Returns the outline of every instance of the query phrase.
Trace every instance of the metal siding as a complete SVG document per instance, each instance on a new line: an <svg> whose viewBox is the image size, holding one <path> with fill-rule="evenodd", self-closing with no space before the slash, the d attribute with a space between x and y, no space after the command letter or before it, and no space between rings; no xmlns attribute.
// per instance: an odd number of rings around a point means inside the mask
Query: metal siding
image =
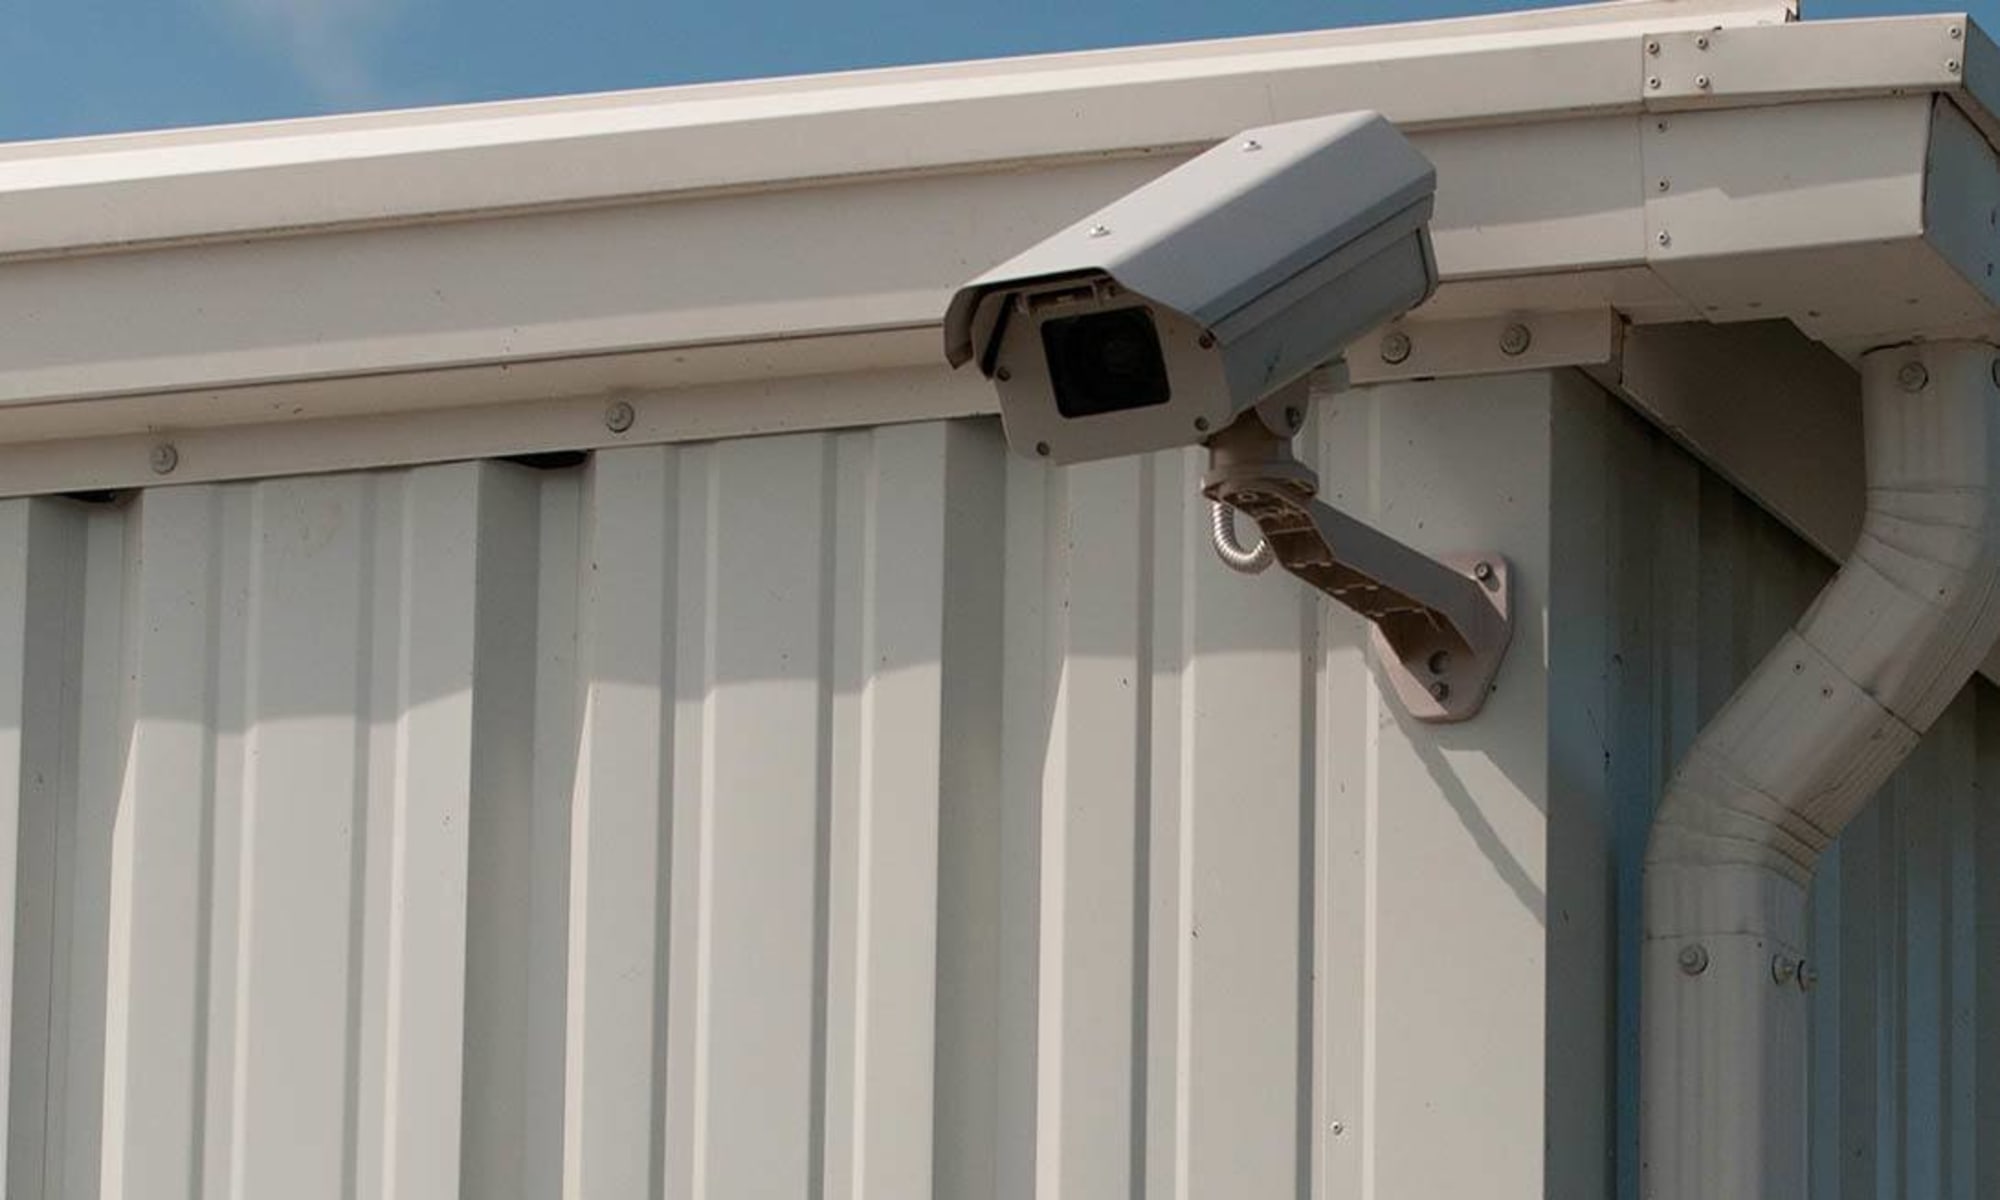
<svg viewBox="0 0 2000 1200"><path fill-rule="evenodd" d="M578 471L493 462L148 490L117 506L51 498L0 502L0 886L14 901L3 923L8 1195L955 1196L1593 1194L1617 1161L1630 1195L1636 865L1662 772L1826 576L1811 550L1578 375L1527 374L1358 390L1317 405L1316 434L1330 498L1423 546L1504 548L1521 586L1515 647L1481 721L1447 730L1410 726L1377 690L1358 622L1279 580L1238 578L1208 560L1189 453L1055 470L1009 455L990 421L604 450ZM1815 1040L1816 1196L1991 1195L1996 1181L1994 1021L2000 821L1983 820L1978 785L2000 768L1991 691L1965 695L1829 864L1821 888Z"/></svg>
<svg viewBox="0 0 2000 1200"><path fill-rule="evenodd" d="M1820 974L1812 1005L1811 1079L1799 1081L1812 1117L1812 1196L1817 1200L1887 1200L1891 1197L1981 1197L2000 1192L2000 954L2000 823L1988 797L2000 782L2000 690L1975 679L1822 863L1815 888L1811 961ZM1602 564L1578 572L1575 603L1551 616L1584 639L1603 638L1610 653L1552 664L1557 730L1602 729L1603 770L1587 786L1603 789L1616 868L1612 906L1618 971L1619 1196L1637 1196L1636 1091L1639 871L1654 801L1692 736L1819 591L1832 572L1826 561L1754 504L1626 410L1587 406L1565 412L1558 438L1571 461L1589 463L1558 492L1558 539L1575 562Z"/></svg>

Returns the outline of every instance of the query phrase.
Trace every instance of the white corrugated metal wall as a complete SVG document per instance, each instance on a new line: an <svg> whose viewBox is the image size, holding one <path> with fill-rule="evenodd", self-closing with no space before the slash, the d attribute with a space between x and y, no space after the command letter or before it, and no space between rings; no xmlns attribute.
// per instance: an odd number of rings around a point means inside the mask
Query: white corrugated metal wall
<svg viewBox="0 0 2000 1200"><path fill-rule="evenodd" d="M1812 962L1820 975L1813 1002L1812 1136L1813 1200L1940 1200L2000 1195L2000 806L2000 690L1976 679L1824 862L1815 888ZM1575 774L1608 795L1618 873L1620 1196L1637 1197L1636 1090L1639 869L1653 805L1664 778L1698 730L1832 576L1826 561L1743 496L1621 408L1573 409L1558 440L1578 465L1559 488L1559 556L1603 565L1560 598L1551 619L1581 639L1550 681L1559 760L1566 733ZM1601 773L1583 762L1601 752Z"/></svg>
<svg viewBox="0 0 2000 1200"><path fill-rule="evenodd" d="M59 499L0 502L0 831L0 892L11 893L6 1170L9 1196L955 1196L1540 1194L1601 1191L1613 1142L1615 952L1607 913L1630 925L1631 872L1659 771L1816 586L1825 568L1747 503L1574 375L1381 388L1321 404L1322 463L1336 500L1428 545L1503 547L1520 573L1523 621L1498 696L1474 727L1414 732L1373 687L1354 622L1281 580L1233 577L1201 545L1192 454L1055 471L1011 456L983 421L607 451L577 470L490 463L151 490L116 506ZM1956 1002L1991 1012L1998 845L1971 792L1904 784L1840 852L1840 959L1824 952L1821 1014L1839 997L1839 1081L1815 1089L1887 1179L1992 1180L1994 1051ZM1967 699L1902 778L1967 779L1989 767Z"/></svg>

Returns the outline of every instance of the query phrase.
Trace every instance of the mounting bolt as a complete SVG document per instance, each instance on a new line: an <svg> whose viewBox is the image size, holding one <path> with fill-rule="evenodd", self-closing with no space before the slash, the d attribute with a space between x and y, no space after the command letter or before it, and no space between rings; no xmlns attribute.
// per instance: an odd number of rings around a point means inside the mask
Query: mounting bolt
<svg viewBox="0 0 2000 1200"><path fill-rule="evenodd" d="M1475 579L1483 583L1492 581L1495 573L1491 564L1482 560L1473 567L1473 575Z"/></svg>
<svg viewBox="0 0 2000 1200"><path fill-rule="evenodd" d="M1385 335L1380 345L1380 355L1383 361L1390 364L1400 364L1408 359L1412 351L1411 338L1398 330Z"/></svg>
<svg viewBox="0 0 2000 1200"><path fill-rule="evenodd" d="M1787 954L1780 953L1772 958L1771 969L1773 981L1781 986L1792 984L1796 981L1801 963Z"/></svg>
<svg viewBox="0 0 2000 1200"><path fill-rule="evenodd" d="M1092 238L1102 238L1108 236L1111 232L1110 228L1101 224L1091 225L1088 231L1088 236Z"/></svg>
<svg viewBox="0 0 2000 1200"><path fill-rule="evenodd" d="M1522 324L1514 323L1505 327L1500 337L1499 345L1502 353L1508 356L1519 356L1531 346L1532 334L1528 327Z"/></svg>
<svg viewBox="0 0 2000 1200"><path fill-rule="evenodd" d="M1912 361L1904 364L1899 370L1896 377L1899 386L1906 393L1914 394L1921 391L1928 385L1928 371L1921 362Z"/></svg>
<svg viewBox="0 0 2000 1200"><path fill-rule="evenodd" d="M179 455L176 447L170 443L159 443L152 447L149 454L149 464L154 474L167 475L176 470L179 462Z"/></svg>
<svg viewBox="0 0 2000 1200"><path fill-rule="evenodd" d="M1695 82L1697 89L1708 90L1711 86L1711 80L1706 74L1696 75Z"/></svg>
<svg viewBox="0 0 2000 1200"><path fill-rule="evenodd" d="M1809 992L1816 988L1819 981L1819 975L1816 969L1806 962L1802 961L1798 966L1797 981L1801 991Z"/></svg>
<svg viewBox="0 0 2000 1200"><path fill-rule="evenodd" d="M605 411L604 422L607 429L614 433L624 433L634 425L636 415L633 406L629 402L619 401L609 405Z"/></svg>
<svg viewBox="0 0 2000 1200"><path fill-rule="evenodd" d="M1710 958L1705 946L1698 943L1691 943L1681 949L1678 956L1678 964L1683 974L1692 977L1701 975L1708 969Z"/></svg>

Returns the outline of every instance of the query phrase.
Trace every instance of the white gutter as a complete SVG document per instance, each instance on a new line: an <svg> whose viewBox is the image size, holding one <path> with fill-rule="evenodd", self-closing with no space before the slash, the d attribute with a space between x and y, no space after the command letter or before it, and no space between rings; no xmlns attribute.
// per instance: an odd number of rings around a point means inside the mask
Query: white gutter
<svg viewBox="0 0 2000 1200"><path fill-rule="evenodd" d="M1983 342L1940 342L1877 350L1862 357L1867 499L1863 530L1853 554L1812 607L1699 734L1659 805L1646 862L1642 1013L1642 1194L1650 1200L1786 1200L1807 1194L1805 909L1810 879L1820 855L1901 762L1969 678L2000 629L2000 362Z"/></svg>

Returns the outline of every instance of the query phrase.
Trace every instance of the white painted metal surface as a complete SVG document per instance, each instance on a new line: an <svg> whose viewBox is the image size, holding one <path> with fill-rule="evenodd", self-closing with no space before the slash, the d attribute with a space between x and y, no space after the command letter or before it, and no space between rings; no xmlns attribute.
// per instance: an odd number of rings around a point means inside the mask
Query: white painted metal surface
<svg viewBox="0 0 2000 1200"><path fill-rule="evenodd" d="M1529 616L1482 721L1439 742L1377 693L1360 629L1300 588L1223 572L1207 551L1192 453L1057 472L1008 455L985 422L603 451L588 468L544 473L501 462L151 490L120 506L23 499L0 504L0 786L13 865L7 1164L11 1195L793 1195L912 1196L1184 1194L1538 1194L1542 1174L1543 710L1541 623ZM1329 490L1418 544L1507 544L1529 615L1544 575L1549 411L1567 383L1526 376L1344 400L1325 422ZM1478 1027L1451 1020L1468 975L1488 998Z"/></svg>
<svg viewBox="0 0 2000 1200"><path fill-rule="evenodd" d="M587 430L516 420L515 402L633 393L672 404L683 389L935 364L935 324L952 287L1223 137L1268 122L1373 106L1404 125L1440 170L1435 242L1445 286L1422 320L1482 320L1590 312L1633 322L1789 318L1846 354L1917 332L1990 332L2000 305L1982 240L1988 193L2000 198L1989 98L2000 62L1977 29L1956 16L1787 25L1784 5L1709 3L1603 5L1505 18L237 128L27 145L0 151L0 299L12 315L0 339L0 487L61 474L70 488L145 482L145 456L106 437L370 417L374 451L400 463L586 445ZM1709 55L1722 65L1696 98L1648 86L1664 60ZM969 412L958 397L911 418ZM238 453L239 474L270 471ZM1862 272L1884 286L1847 287Z"/></svg>

